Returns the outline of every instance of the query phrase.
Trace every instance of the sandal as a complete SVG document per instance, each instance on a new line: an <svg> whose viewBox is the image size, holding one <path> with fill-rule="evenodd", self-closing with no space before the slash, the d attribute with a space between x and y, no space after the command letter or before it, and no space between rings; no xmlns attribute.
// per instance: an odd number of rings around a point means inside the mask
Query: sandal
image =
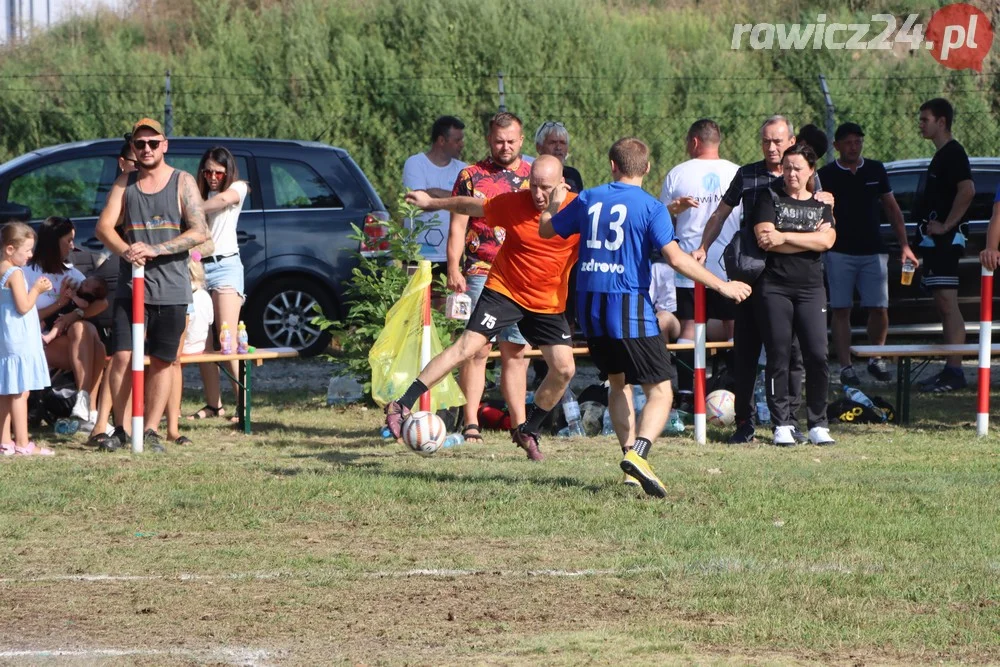
<svg viewBox="0 0 1000 667"><path fill-rule="evenodd" d="M173 441L175 444L184 446L185 445L194 445L193 441L187 437L182 435Z"/></svg>
<svg viewBox="0 0 1000 667"><path fill-rule="evenodd" d="M201 420L214 417L215 418L225 416L224 412L225 410L224 406L214 407L207 404L192 414L187 416L187 420Z"/></svg>
<svg viewBox="0 0 1000 667"><path fill-rule="evenodd" d="M33 442L29 442L25 447L17 447L15 444L14 451L15 454L25 456L52 456L55 454L54 450L47 448L38 446Z"/></svg>
<svg viewBox="0 0 1000 667"><path fill-rule="evenodd" d="M466 424L462 430L462 434L466 442L483 443L484 440L481 434L479 424Z"/></svg>
<svg viewBox="0 0 1000 667"><path fill-rule="evenodd" d="M11 456L15 454L15 445L12 443L4 443L0 445L0 455L7 456Z"/></svg>

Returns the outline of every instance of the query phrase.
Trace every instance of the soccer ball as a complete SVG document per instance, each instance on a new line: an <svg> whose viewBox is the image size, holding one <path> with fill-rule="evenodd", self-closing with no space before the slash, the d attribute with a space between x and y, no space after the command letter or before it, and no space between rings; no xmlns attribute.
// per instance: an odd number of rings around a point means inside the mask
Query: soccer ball
<svg viewBox="0 0 1000 667"><path fill-rule="evenodd" d="M708 423L725 426L731 425L735 419L735 397L733 393L727 390L719 390L711 392L706 398L706 413Z"/></svg>
<svg viewBox="0 0 1000 667"><path fill-rule="evenodd" d="M428 456L433 454L440 449L447 435L445 424L439 416L431 412L421 411L412 413L404 422L402 428L402 438L406 445L419 454Z"/></svg>

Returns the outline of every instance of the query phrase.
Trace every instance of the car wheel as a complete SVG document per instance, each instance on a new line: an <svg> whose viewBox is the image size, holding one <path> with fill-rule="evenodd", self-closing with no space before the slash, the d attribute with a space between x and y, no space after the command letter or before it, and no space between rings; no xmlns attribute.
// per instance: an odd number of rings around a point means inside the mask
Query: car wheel
<svg viewBox="0 0 1000 667"><path fill-rule="evenodd" d="M264 342L257 347L288 347L296 349L304 357L313 356L325 350L329 343L331 335L310 322L316 315L313 307L317 304L328 318L334 319L338 316L336 305L326 290L310 280L285 278L263 285L252 296L250 324L253 330L255 340Z"/></svg>

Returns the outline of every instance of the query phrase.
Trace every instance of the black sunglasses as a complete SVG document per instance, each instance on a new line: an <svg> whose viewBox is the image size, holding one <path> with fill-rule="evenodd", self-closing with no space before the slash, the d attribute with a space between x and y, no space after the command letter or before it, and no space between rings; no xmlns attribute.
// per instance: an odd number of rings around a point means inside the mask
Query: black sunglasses
<svg viewBox="0 0 1000 667"><path fill-rule="evenodd" d="M147 144L151 150L157 150L161 143L165 140L147 140L137 139L132 142L134 147L139 150L143 150L146 148Z"/></svg>

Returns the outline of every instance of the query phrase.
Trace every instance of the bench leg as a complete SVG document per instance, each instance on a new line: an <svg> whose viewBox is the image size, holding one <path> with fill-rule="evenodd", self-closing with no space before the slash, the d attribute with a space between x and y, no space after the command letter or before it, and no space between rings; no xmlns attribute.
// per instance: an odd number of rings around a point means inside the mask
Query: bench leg
<svg viewBox="0 0 1000 667"><path fill-rule="evenodd" d="M896 407L899 412L898 424L906 424L907 415L904 410L903 400L904 390L904 375L906 372L904 368L904 361L903 357L897 357L897 370Z"/></svg>
<svg viewBox="0 0 1000 667"><path fill-rule="evenodd" d="M239 377L238 382L237 409L238 420L239 426L245 434L251 434L252 380L252 364L245 360L238 360L238 373Z"/></svg>
<svg viewBox="0 0 1000 667"><path fill-rule="evenodd" d="M910 421L910 415L911 371L911 360L908 356L902 359L902 366L903 372L902 376L903 380L902 417L902 423L907 426Z"/></svg>

